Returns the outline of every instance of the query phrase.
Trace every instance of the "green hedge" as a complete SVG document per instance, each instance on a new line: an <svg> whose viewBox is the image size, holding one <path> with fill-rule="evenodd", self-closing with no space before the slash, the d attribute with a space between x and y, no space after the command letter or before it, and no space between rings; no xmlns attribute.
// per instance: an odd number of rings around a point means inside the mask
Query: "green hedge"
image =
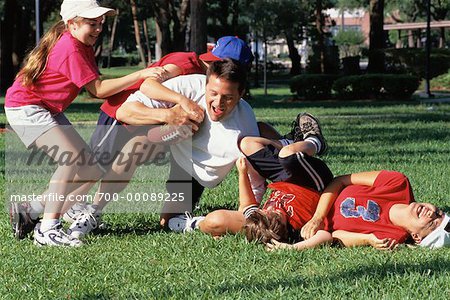
<svg viewBox="0 0 450 300"><path fill-rule="evenodd" d="M385 53L385 61L387 69L390 73L405 73L417 76L421 78L425 78L426 57L426 53L425 49L409 48L405 48L403 49L387 49L382 51ZM447 73L450 68L450 49L433 49L430 56L430 77L432 78Z"/></svg>
<svg viewBox="0 0 450 300"><path fill-rule="evenodd" d="M383 74L368 74L366 75L341 77L334 82L332 87L335 92L338 99L350 100L355 99L398 99L403 100L410 99L412 95L417 89L420 83L418 77L411 75Z"/></svg>
<svg viewBox="0 0 450 300"><path fill-rule="evenodd" d="M336 75L318 74L305 74L292 77L290 81L290 89L292 93L296 93L297 97L309 100L322 100L331 98L332 92L331 88L334 81L337 77Z"/></svg>

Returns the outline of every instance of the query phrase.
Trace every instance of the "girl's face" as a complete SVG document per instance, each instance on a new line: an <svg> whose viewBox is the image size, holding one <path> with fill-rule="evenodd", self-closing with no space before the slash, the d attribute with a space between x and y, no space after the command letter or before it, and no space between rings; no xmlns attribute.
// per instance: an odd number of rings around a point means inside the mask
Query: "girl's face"
<svg viewBox="0 0 450 300"><path fill-rule="evenodd" d="M69 20L68 25L69 25L69 29L73 37L74 37L81 42L86 45L90 46L94 46L99 35L100 35L104 21L104 16L101 16L95 19L81 18L73 20Z"/></svg>

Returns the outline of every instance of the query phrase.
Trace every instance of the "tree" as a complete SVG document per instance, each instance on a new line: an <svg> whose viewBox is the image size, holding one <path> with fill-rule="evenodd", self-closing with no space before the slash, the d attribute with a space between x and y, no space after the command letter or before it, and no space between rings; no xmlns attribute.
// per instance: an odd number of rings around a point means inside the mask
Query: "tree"
<svg viewBox="0 0 450 300"><path fill-rule="evenodd" d="M136 42L136 48L140 57L141 62L144 66L146 65L146 61L144 52L141 41L140 34L140 28L138 19L137 14L137 9L135 0L130 0L130 3L133 20L135 38Z"/></svg>
<svg viewBox="0 0 450 300"><path fill-rule="evenodd" d="M369 47L369 51L368 58L369 56L368 73L381 73L385 71L384 62L384 54L382 50L385 48L386 37L384 31L384 0L339 0L339 7L353 9L351 8L365 7L369 9L370 20Z"/></svg>
<svg viewBox="0 0 450 300"><path fill-rule="evenodd" d="M199 54L206 52L207 36L206 27L207 23L206 4L206 0L190 0L190 30L190 50L195 52Z"/></svg>
<svg viewBox="0 0 450 300"><path fill-rule="evenodd" d="M291 74L295 75L300 73L300 56L294 44L303 39L303 28L307 25L308 17L308 1L296 0L275 1L273 0L257 0L252 2L244 9L247 13L247 16L250 21L251 26L257 35L262 35L263 40L274 39L281 34L285 37L288 46L289 56L292 62Z"/></svg>

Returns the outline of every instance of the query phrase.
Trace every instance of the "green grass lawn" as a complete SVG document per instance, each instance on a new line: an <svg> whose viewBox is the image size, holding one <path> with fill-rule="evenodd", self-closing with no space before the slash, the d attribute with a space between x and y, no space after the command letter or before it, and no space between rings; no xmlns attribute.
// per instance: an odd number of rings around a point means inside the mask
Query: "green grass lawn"
<svg viewBox="0 0 450 300"><path fill-rule="evenodd" d="M389 254L369 248L344 249L327 247L299 252L292 251L266 252L262 246L247 243L242 236L227 236L219 241L198 232L184 235L162 232L157 225L158 215L145 213L109 214L103 218L107 225L99 234L88 238L85 245L79 249L37 248L28 240L17 242L11 237L8 216L5 211L0 217L0 299L288 299L447 299L450 294L450 249L436 250L402 248ZM318 116L331 149L324 158L335 174L382 169L399 170L410 178L417 200L431 202L450 212L450 104L422 104L418 102L288 102L290 95L287 89L269 89L269 96L263 96L263 90L252 90L251 103L259 120L271 122L281 132L286 132L297 113L307 111ZM237 176L234 170L220 186L203 194L201 208L195 213L202 214L217 208L235 208L237 203ZM80 101L69 107L68 118L77 121L95 121L98 111L98 103ZM3 196L9 180L2 166L0 191ZM0 146L4 155L4 135L0 139ZM150 167L145 165L140 172Z"/></svg>

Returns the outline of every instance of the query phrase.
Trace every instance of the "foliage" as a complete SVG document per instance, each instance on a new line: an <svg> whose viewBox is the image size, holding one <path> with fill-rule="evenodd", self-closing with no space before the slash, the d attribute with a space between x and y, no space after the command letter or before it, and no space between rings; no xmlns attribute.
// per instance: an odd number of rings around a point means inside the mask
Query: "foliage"
<svg viewBox="0 0 450 300"><path fill-rule="evenodd" d="M378 74L366 74L368 75L350 76L346 76L336 80L333 85L333 90L337 93L337 98L346 100L357 99L400 99L405 100L410 99L412 95L417 89L419 85L419 81L417 77L410 75Z"/></svg>
<svg viewBox="0 0 450 300"><path fill-rule="evenodd" d="M384 50L387 68L390 72L399 73L405 73L412 74L421 78L425 78L426 57L426 53L425 49L407 48L402 49L388 49ZM432 49L430 57L430 76L431 78L447 73L450 68L450 50L446 49Z"/></svg>
<svg viewBox="0 0 450 300"><path fill-rule="evenodd" d="M331 89L333 82L338 77L334 75L322 74L305 74L292 77L290 81L290 88L291 92L296 94L299 98L310 100L322 100L331 98Z"/></svg>
<svg viewBox="0 0 450 300"><path fill-rule="evenodd" d="M339 48L340 57L342 58L344 57L359 56L361 52L361 45L365 42L365 37L361 31L353 30L348 30L344 31L340 30L334 37L334 39Z"/></svg>

